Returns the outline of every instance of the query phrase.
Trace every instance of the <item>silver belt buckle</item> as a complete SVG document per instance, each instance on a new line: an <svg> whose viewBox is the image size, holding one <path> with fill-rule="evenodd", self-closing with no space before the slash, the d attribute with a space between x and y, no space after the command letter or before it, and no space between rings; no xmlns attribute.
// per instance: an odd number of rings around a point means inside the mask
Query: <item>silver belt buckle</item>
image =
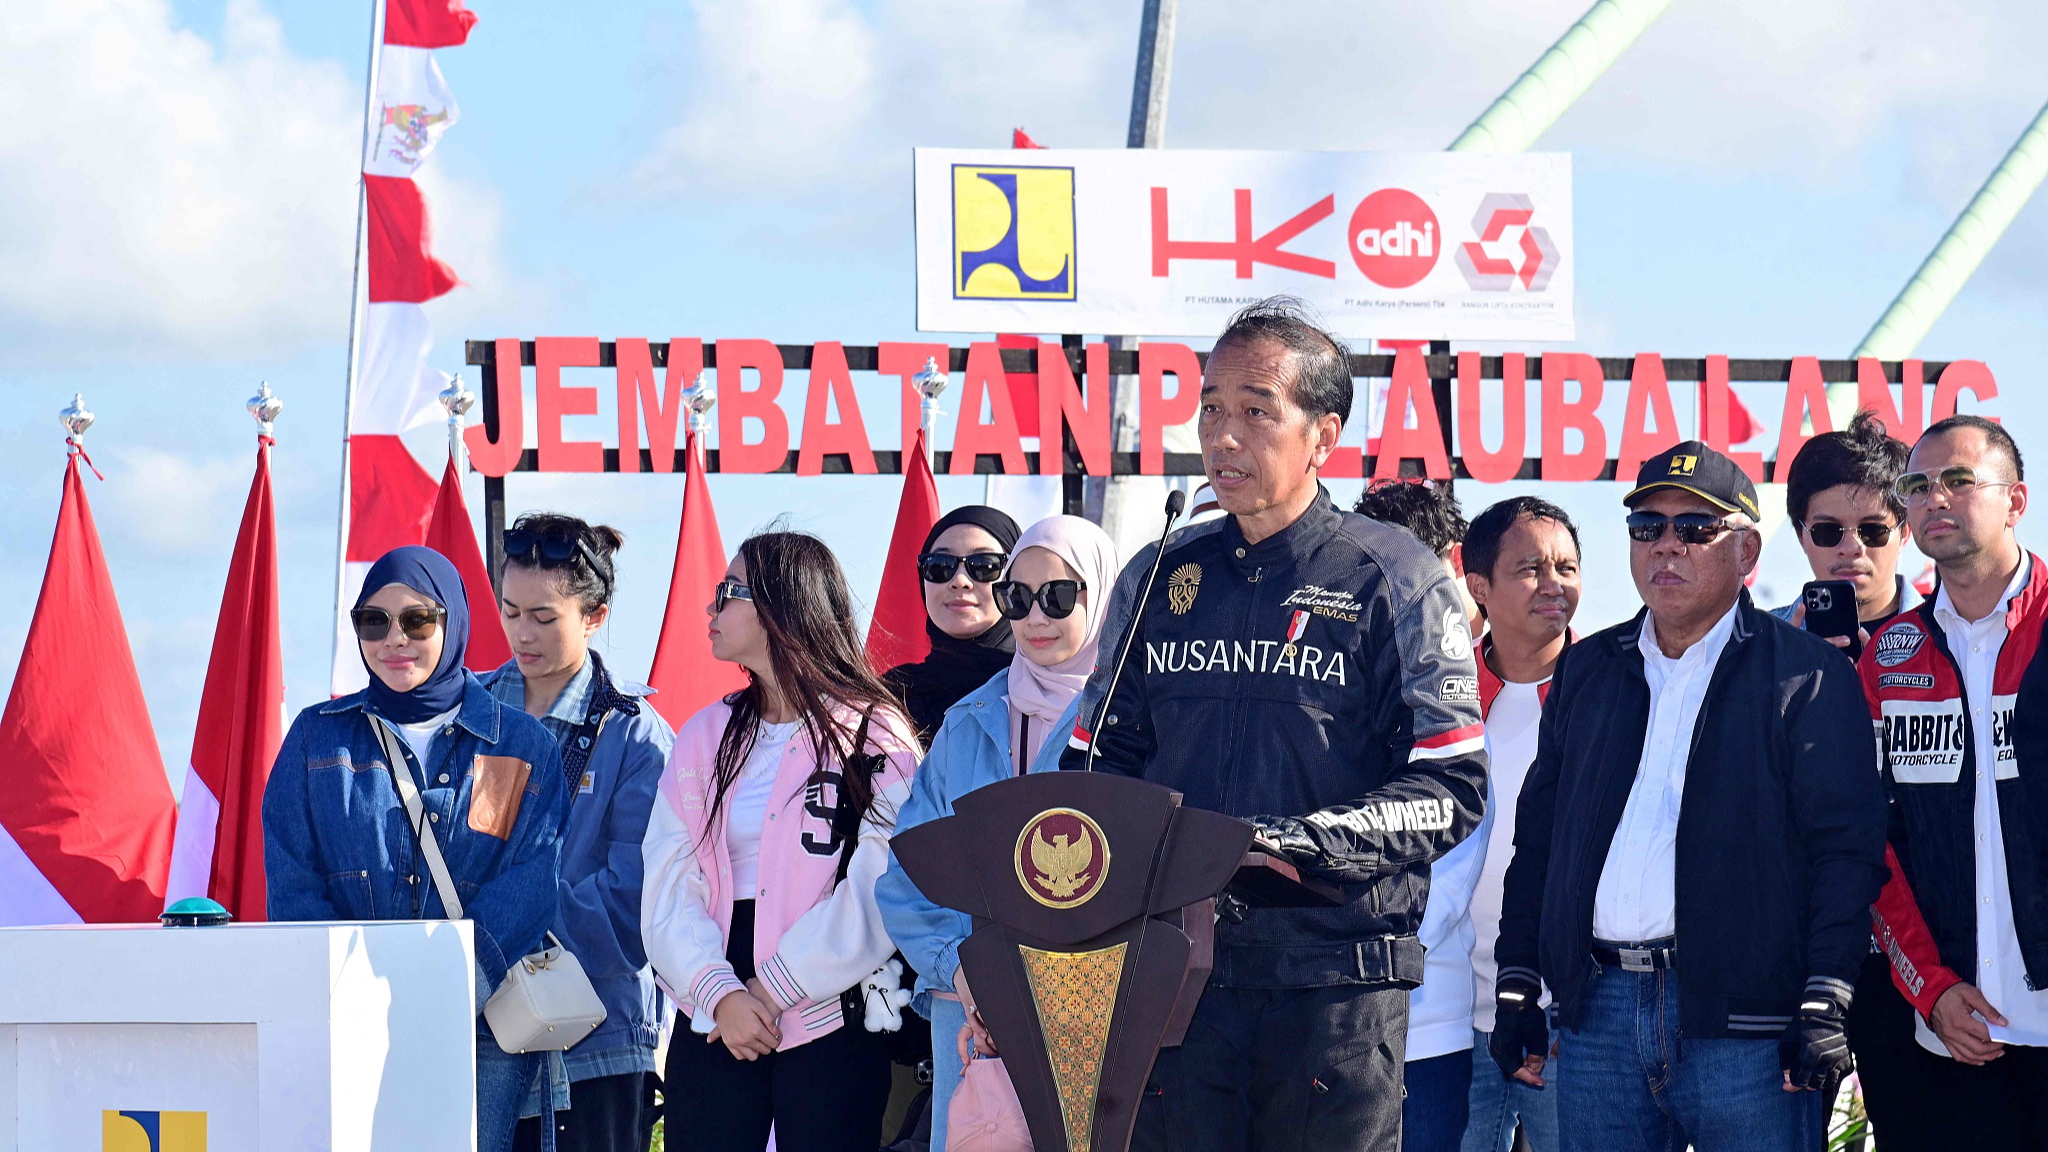
<svg viewBox="0 0 2048 1152"><path fill-rule="evenodd" d="M1654 950L1639 948L1618 948L1617 953L1620 960L1620 965L1624 971L1643 973L1655 971Z"/></svg>

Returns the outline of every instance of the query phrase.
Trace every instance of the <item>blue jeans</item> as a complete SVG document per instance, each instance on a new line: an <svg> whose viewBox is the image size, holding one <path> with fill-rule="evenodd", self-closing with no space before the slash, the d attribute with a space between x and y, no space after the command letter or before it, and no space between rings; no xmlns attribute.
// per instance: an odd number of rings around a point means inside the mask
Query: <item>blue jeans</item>
<svg viewBox="0 0 2048 1152"><path fill-rule="evenodd" d="M543 1058L541 1054L507 1054L492 1039L478 1038L476 1051L477 1152L510 1152L522 1105Z"/></svg>
<svg viewBox="0 0 2048 1152"><path fill-rule="evenodd" d="M962 1078L964 1070L958 1055L956 1040L958 1032L966 1023L965 1010L959 1001L930 996L933 1075L930 1098L932 1113L930 1148L937 1152L944 1152L949 1103Z"/></svg>
<svg viewBox="0 0 2048 1152"><path fill-rule="evenodd" d="M1542 1072L1546 1087L1542 1089L1504 1077L1489 1053L1490 1033L1475 1030L1468 1121L1461 1152L1510 1152L1518 1124L1533 1152L1556 1152L1560 1149L1557 1113L1559 1058L1548 1058Z"/></svg>
<svg viewBox="0 0 2048 1152"><path fill-rule="evenodd" d="M1689 1144L1699 1152L1810 1152L1824 1145L1825 1103L1818 1092L1784 1092L1776 1039L1680 1039L1678 1028L1678 983L1674 972L1635 973L1603 965L1580 1013L1580 1026L1560 1036L1559 1050L1571 1060L1571 1072L1559 1085L1558 1110L1566 1152L1680 1152Z"/></svg>
<svg viewBox="0 0 2048 1152"><path fill-rule="evenodd" d="M1404 1084L1401 1142L1401 1152L1458 1152L1467 1124L1467 1108L1473 1069L1468 1051L1460 1051L1409 1061L1403 1065Z"/></svg>

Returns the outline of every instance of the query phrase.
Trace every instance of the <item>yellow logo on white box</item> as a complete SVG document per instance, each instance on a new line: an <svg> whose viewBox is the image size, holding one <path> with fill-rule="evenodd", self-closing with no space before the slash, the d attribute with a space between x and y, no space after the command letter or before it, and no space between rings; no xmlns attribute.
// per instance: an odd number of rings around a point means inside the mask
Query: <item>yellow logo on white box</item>
<svg viewBox="0 0 2048 1152"><path fill-rule="evenodd" d="M202 1111L167 1111L107 1110L102 1113L102 1152L207 1152L207 1114Z"/></svg>
<svg viewBox="0 0 2048 1152"><path fill-rule="evenodd" d="M953 234L954 298L959 299L1033 300L1075 300L1077 273L1074 197L1075 177L1072 167L953 165Z"/></svg>

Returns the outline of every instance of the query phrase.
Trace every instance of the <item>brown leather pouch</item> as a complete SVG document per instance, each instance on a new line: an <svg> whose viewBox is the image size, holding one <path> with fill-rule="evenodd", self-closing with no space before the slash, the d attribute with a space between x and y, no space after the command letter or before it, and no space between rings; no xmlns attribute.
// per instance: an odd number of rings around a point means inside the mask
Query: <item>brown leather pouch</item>
<svg viewBox="0 0 2048 1152"><path fill-rule="evenodd" d="M473 760L473 778L468 823L472 830L508 841L516 822L532 769L529 763L517 757L478 755Z"/></svg>

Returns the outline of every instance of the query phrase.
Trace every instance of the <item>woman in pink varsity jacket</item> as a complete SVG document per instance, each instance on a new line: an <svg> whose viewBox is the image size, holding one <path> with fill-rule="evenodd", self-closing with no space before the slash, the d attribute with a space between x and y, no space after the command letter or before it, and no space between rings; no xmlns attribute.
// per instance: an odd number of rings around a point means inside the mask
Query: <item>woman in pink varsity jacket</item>
<svg viewBox="0 0 2048 1152"><path fill-rule="evenodd" d="M910 723L866 661L843 571L827 546L807 534L771 531L744 541L708 607L713 654L746 667L749 686L700 711L682 726L659 788L645 842L642 934L655 975L681 1008L665 1069L667 1131L674 1146L714 1152L762 1152L772 1127L779 1152L874 1152L891 1081L888 1051L859 1015L842 1011L842 996L889 963L893 949L876 904L873 886L889 862L888 839L921 752Z"/></svg>

